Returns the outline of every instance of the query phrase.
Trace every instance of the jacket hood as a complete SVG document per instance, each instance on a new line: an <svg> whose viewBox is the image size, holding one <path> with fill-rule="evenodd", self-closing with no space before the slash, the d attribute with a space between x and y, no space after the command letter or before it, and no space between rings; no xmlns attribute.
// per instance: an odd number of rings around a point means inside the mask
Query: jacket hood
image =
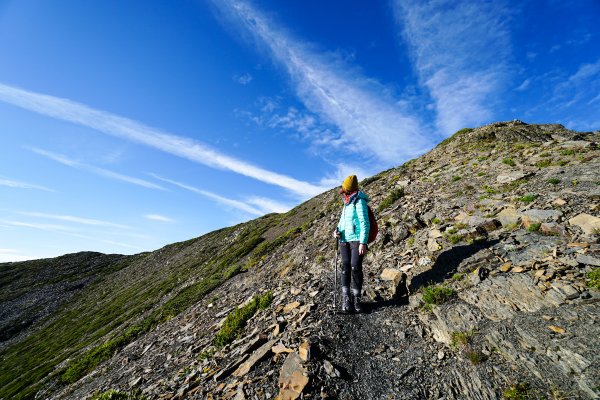
<svg viewBox="0 0 600 400"><path fill-rule="evenodd" d="M370 200L369 196L364 193L365 192L359 191L358 192L350 197L348 203L345 204L349 204L351 203L356 199L354 198L358 197L358 199L363 199L368 203Z"/></svg>

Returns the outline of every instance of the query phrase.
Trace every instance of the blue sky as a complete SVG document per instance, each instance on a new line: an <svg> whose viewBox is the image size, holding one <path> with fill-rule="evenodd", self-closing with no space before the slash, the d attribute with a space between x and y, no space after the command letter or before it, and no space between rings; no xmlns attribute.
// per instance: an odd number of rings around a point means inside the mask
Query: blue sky
<svg viewBox="0 0 600 400"><path fill-rule="evenodd" d="M600 130L600 3L596 0L532 1L398 0L374 2L354 1L277 1L191 0L176 2L152 1L0 0L0 262L46 257L84 250L129 254L153 249L269 213L285 211L318 193L338 185L345 176L355 172L360 179L419 156L456 130L502 120L520 119L530 123L561 123L576 130Z"/></svg>

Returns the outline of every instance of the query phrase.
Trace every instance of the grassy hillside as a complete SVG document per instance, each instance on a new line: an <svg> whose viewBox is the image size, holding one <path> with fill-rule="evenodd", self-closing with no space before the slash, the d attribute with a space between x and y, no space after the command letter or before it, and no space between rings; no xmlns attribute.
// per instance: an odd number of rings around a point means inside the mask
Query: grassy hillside
<svg viewBox="0 0 600 400"><path fill-rule="evenodd" d="M40 261L0 264L0 278L3 305L24 295L34 287L58 280L80 281L90 274L98 275L93 282L81 290L52 314L37 324L33 332L0 353L0 398L31 398L45 385L51 382L62 384L75 382L119 349L159 324L177 315L229 278L254 266L263 256L300 233L316 217L309 201L284 215L271 214L246 223L212 232L196 239L170 245L154 252L130 256L104 256L104 263L99 267L90 269L91 260L97 259L97 253L83 253L63 257L52 262ZM71 265L68 269L55 273L49 272L56 265Z"/></svg>

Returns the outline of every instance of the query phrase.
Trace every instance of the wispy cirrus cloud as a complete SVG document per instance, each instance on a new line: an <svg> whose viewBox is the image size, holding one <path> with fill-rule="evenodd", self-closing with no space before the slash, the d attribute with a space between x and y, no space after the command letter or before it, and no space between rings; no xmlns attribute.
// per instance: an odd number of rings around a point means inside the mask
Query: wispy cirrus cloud
<svg viewBox="0 0 600 400"><path fill-rule="evenodd" d="M421 83L428 89L434 102L437 114L436 125L446 135L464 127L479 125L493 118L494 97L503 90L509 71L505 60L510 56L511 47L508 29L506 23L510 16L502 1L490 2L478 2L463 0L441 0L429 1L395 0L394 7L397 21L402 30L402 36L409 46L413 62Z"/></svg>
<svg viewBox="0 0 600 400"><path fill-rule="evenodd" d="M75 216L67 215L54 214L38 212L19 212L19 214L27 216L48 219L56 220L91 226L100 227L109 227L123 229L133 229L132 227L125 225L96 219L88 218L84 218Z"/></svg>
<svg viewBox="0 0 600 400"><path fill-rule="evenodd" d="M211 199L221 204L241 210L252 215L261 216L265 214L262 210L237 200L230 199L208 191L200 189L191 185L162 177L156 174L150 173L149 175L157 179L171 184L181 188Z"/></svg>
<svg viewBox="0 0 600 400"><path fill-rule="evenodd" d="M45 191L50 192L55 192L55 190L46 187L41 185L33 184L0 177L0 186L22 189L29 189Z"/></svg>
<svg viewBox="0 0 600 400"><path fill-rule="evenodd" d="M245 73L241 75L234 75L233 79L238 83L244 86L248 85L253 79L252 75L248 73Z"/></svg>
<svg viewBox="0 0 600 400"><path fill-rule="evenodd" d="M567 79L559 83L554 89L555 95L554 100L568 105L572 105L580 101L585 100L588 106L595 102L595 98L600 91L600 58L594 62L581 64L576 71L567 77Z"/></svg>
<svg viewBox="0 0 600 400"><path fill-rule="evenodd" d="M261 47L266 47L276 62L285 68L293 81L297 95L308 109L317 114L326 123L336 125L338 132L336 141L329 140L330 145L344 146L346 150L368 155L389 165L420 154L431 147L432 141L423 134L424 130L418 118L401 106L397 99L388 98L383 95L386 91L382 85L355 72L346 62L314 52L275 24L252 6L244 2L235 0L212 1L216 7L228 21L252 36Z"/></svg>
<svg viewBox="0 0 600 400"><path fill-rule="evenodd" d="M36 148L27 148L37 154L70 167L91 172L98 175L112 179L121 181L150 189L161 190L166 191L167 189L151 182L141 179L118 173L102 168L79 162L63 155Z"/></svg>
<svg viewBox="0 0 600 400"><path fill-rule="evenodd" d="M277 201L267 198L254 196L249 198L247 202L257 207L262 210L264 214L271 213L284 213L290 210L293 207L290 205L281 203Z"/></svg>
<svg viewBox="0 0 600 400"><path fill-rule="evenodd" d="M158 214L147 214L143 216L145 217L144 218L149 220L163 222L173 222L175 221L171 218Z"/></svg>
<svg viewBox="0 0 600 400"><path fill-rule="evenodd" d="M246 162L221 153L194 139L174 135L148 126L136 121L103 111L97 110L83 104L66 99L33 92L0 83L0 100L13 105L44 115L85 126L106 134L148 146L185 159L214 168L231 171L270 184L282 187L292 192L307 197L313 196L322 192L327 189L274 172L267 170Z"/></svg>
<svg viewBox="0 0 600 400"><path fill-rule="evenodd" d="M0 219L0 223L6 226L21 227L30 228L40 230L55 232L68 233L73 234L77 231L72 228L64 225L56 224L51 224L31 222L14 220L8 220Z"/></svg>

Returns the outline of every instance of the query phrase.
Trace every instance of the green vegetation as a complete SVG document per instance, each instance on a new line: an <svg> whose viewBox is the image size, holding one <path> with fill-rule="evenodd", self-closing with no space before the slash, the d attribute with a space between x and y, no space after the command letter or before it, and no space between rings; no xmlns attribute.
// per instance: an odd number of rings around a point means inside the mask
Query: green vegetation
<svg viewBox="0 0 600 400"><path fill-rule="evenodd" d="M196 303L212 290L241 271L240 266L235 262L251 251L263 240L261 234L267 229L264 227L260 229L252 230L248 229L239 236L233 251L224 252L220 258L216 258L209 265L209 274L204 278L183 289L169 300L160 308L156 310L140 322L131 326L122 333L117 335L100 345L92 348L86 352L82 356L71 361L61 376L61 381L72 384L94 369L102 362L111 357L114 353L134 340L141 335L151 330L159 324L176 316L191 305Z"/></svg>
<svg viewBox="0 0 600 400"><path fill-rule="evenodd" d="M461 176L453 176L451 179L452 182L454 182L458 181L462 179Z"/></svg>
<svg viewBox="0 0 600 400"><path fill-rule="evenodd" d="M463 273L454 273L452 276L452 280L457 281L459 281L463 279L464 275Z"/></svg>
<svg viewBox="0 0 600 400"><path fill-rule="evenodd" d="M95 274L96 280L75 295L72 300L56 312L29 336L0 353L0 398L33 398L42 386L41 381L61 383L75 382L132 341L206 297L215 288L244 269L249 260L254 259L258 250L262 250L263 256L286 240L280 240L274 244L272 239L287 224L303 224L281 236L292 238L309 227L319 212L309 201L286 214L270 214L247 223L215 231L198 238L170 245L155 252L129 256L107 256L91 253L65 256L65 259L42 260L27 264L1 265L0 282L3 286L2 296L6 299L19 297L22 283L32 286L37 284L38 269L47 267L50 262L70 267L56 279L71 281ZM87 260L93 260L93 267L102 271L85 269ZM21 268L16 273L7 275L11 268ZM56 367L68 359L67 365L60 370ZM99 256L107 259L105 265L97 261ZM20 283L11 288L11 280ZM4 279L9 279L6 292Z"/></svg>
<svg viewBox="0 0 600 400"><path fill-rule="evenodd" d="M444 232L444 236L453 244L457 244L463 238L462 235L457 234L458 230L457 227L453 227L449 229L448 229Z"/></svg>
<svg viewBox="0 0 600 400"><path fill-rule="evenodd" d="M379 174L363 179L359 184L361 188L374 182L380 179L383 175L384 174Z"/></svg>
<svg viewBox="0 0 600 400"><path fill-rule="evenodd" d="M541 223L531 223L527 229L530 232L535 232L539 231L541 227Z"/></svg>
<svg viewBox="0 0 600 400"><path fill-rule="evenodd" d="M288 241L300 235L303 231L307 230L310 226L310 222L301 226L291 229L287 231L283 234L272 241L262 243L256 247L252 254L252 255L245 265L243 269L245 270L249 270L258 264L267 255L272 253L276 249Z"/></svg>
<svg viewBox="0 0 600 400"><path fill-rule="evenodd" d="M528 194L519 198L519 201L527 204L530 203L536 199L537 199L538 195L536 194Z"/></svg>
<svg viewBox="0 0 600 400"><path fill-rule="evenodd" d="M515 167L516 165L516 164L512 158L504 158L501 162L512 167Z"/></svg>
<svg viewBox="0 0 600 400"><path fill-rule="evenodd" d="M459 347L463 347L466 346L471 343L472 338L474 331L470 330L472 331L465 332L461 331L456 331L452 332L451 337L451 346L455 348Z"/></svg>
<svg viewBox="0 0 600 400"><path fill-rule="evenodd" d="M487 185L483 185L483 188L486 193L491 194L497 194L498 192L497 190L492 187Z"/></svg>
<svg viewBox="0 0 600 400"><path fill-rule="evenodd" d="M561 182L562 181L558 178L554 177L547 179L547 183L554 185L555 185Z"/></svg>
<svg viewBox="0 0 600 400"><path fill-rule="evenodd" d="M594 268L594 269L586 274L586 283L588 287L598 290L600 290L600 268Z"/></svg>
<svg viewBox="0 0 600 400"><path fill-rule="evenodd" d="M97 393L92 396L91 400L145 400L146 398L139 391L135 391L130 393L121 392L114 390L110 390L102 393Z"/></svg>
<svg viewBox="0 0 600 400"><path fill-rule="evenodd" d="M431 222L436 225L441 224L442 222L442 220L440 218L436 217L434 217Z"/></svg>
<svg viewBox="0 0 600 400"><path fill-rule="evenodd" d="M444 146L455 140L460 136L467 133L472 131L474 129L470 128L463 128L451 136L442 141L438 146Z"/></svg>
<svg viewBox="0 0 600 400"><path fill-rule="evenodd" d="M517 383L513 385L507 389L503 392L503 399L508 400L527 400L532 398L532 394L531 389L528 383L524 382L525 383Z"/></svg>
<svg viewBox="0 0 600 400"><path fill-rule="evenodd" d="M422 299L426 306L424 306L427 310L431 310L434 305L438 305L442 304L455 295L454 290L443 285L431 285L423 288L423 295Z"/></svg>
<svg viewBox="0 0 600 400"><path fill-rule="evenodd" d="M272 293L269 291L263 295L256 296L247 304L240 308L237 308L228 315L223 325L215 337L214 341L214 345L218 347L223 347L237 338L241 333L247 322L259 309L263 310L269 307L273 299Z"/></svg>
<svg viewBox="0 0 600 400"><path fill-rule="evenodd" d="M395 189L382 201L378 207L377 212L381 212L389 207L402 197L403 197L404 193L403 187L398 189Z"/></svg>
<svg viewBox="0 0 600 400"><path fill-rule="evenodd" d="M575 151L571 149L565 149L561 151L560 154L564 156L574 155L575 153Z"/></svg>
<svg viewBox="0 0 600 400"><path fill-rule="evenodd" d="M547 159L546 159L535 162L535 166L542 168L547 167L551 165L551 160Z"/></svg>
<svg viewBox="0 0 600 400"><path fill-rule="evenodd" d="M480 351L471 349L466 351L465 350L465 354L471 363L475 365L479 364L484 361L485 357L484 356Z"/></svg>

